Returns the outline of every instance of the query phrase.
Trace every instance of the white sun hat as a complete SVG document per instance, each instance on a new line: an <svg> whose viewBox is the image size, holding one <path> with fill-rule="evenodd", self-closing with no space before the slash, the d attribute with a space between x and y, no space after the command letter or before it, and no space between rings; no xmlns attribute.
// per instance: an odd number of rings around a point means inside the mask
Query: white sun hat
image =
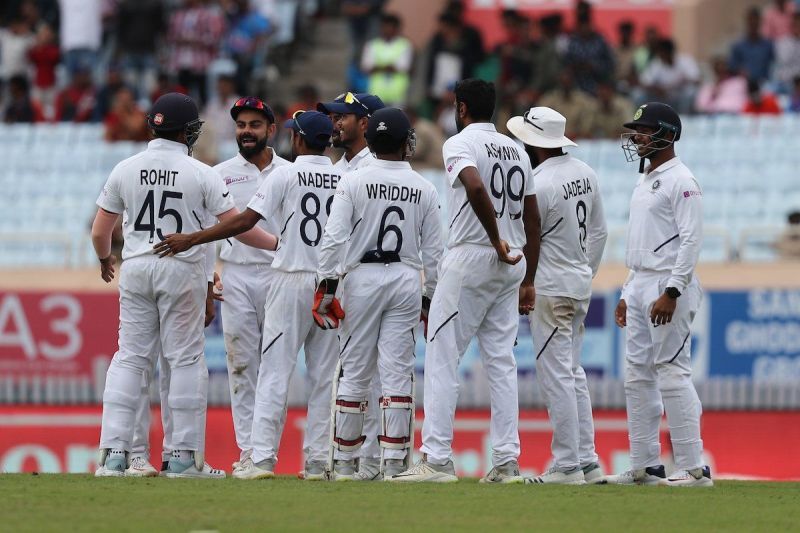
<svg viewBox="0 0 800 533"><path fill-rule="evenodd" d="M527 145L542 148L557 148L578 145L565 136L566 118L555 110L547 107L533 107L522 116L511 117L507 122L507 128L514 136Z"/></svg>

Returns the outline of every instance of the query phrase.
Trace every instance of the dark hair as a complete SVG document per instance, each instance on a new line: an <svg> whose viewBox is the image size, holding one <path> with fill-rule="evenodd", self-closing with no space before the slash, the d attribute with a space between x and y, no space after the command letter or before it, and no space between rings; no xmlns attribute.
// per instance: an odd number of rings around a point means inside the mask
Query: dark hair
<svg viewBox="0 0 800 533"><path fill-rule="evenodd" d="M463 103L466 105L469 115L473 120L480 121L490 121L494 113L496 97L495 87L493 83L483 80L474 78L470 78L457 82L454 90L457 103Z"/></svg>
<svg viewBox="0 0 800 533"><path fill-rule="evenodd" d="M670 55L674 54L675 50L675 44L673 40L669 38L663 38L658 44L658 49L662 50Z"/></svg>
<svg viewBox="0 0 800 533"><path fill-rule="evenodd" d="M370 149L377 154L392 154L397 152L406 144L406 139L396 139L389 135L377 135L369 144Z"/></svg>
<svg viewBox="0 0 800 533"><path fill-rule="evenodd" d="M401 22L400 18L396 15L389 13L384 13L380 19L380 24L389 24L395 26L395 28L399 28L401 26Z"/></svg>
<svg viewBox="0 0 800 533"><path fill-rule="evenodd" d="M27 93L30 87L29 81L25 75L19 75L19 74L11 77L8 82L10 88L15 87L21 91Z"/></svg>
<svg viewBox="0 0 800 533"><path fill-rule="evenodd" d="M629 20L623 20L623 21L619 23L618 28L619 31L633 31L634 29L634 25L633 21Z"/></svg>
<svg viewBox="0 0 800 533"><path fill-rule="evenodd" d="M790 224L800 224L800 211L791 211L793 212L789 213L787 219Z"/></svg>
<svg viewBox="0 0 800 533"><path fill-rule="evenodd" d="M449 11L445 11L439 15L438 21L441 23L453 26L458 26L461 22L457 15Z"/></svg>
<svg viewBox="0 0 800 533"><path fill-rule="evenodd" d="M184 129L174 130L168 131L151 129L155 138L158 138L178 142L178 138L180 134L184 133Z"/></svg>
<svg viewBox="0 0 800 533"><path fill-rule="evenodd" d="M748 93L750 93L759 92L761 88L761 85L759 80L755 78L749 78L747 81L747 87Z"/></svg>

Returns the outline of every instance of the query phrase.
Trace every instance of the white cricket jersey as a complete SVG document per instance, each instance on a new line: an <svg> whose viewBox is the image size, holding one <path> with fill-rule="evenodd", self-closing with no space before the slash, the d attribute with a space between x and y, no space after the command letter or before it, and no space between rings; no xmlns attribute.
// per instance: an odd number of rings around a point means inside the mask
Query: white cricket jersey
<svg viewBox="0 0 800 533"><path fill-rule="evenodd" d="M219 174L209 166L188 156L187 147L180 143L163 139L155 139L149 143L147 149L119 163L112 171L97 201L98 206L110 212L123 215L123 228L124 246L122 254L123 259L153 254L153 245L172 233L190 233L198 231L207 226L208 221L205 210L215 217L235 207L229 192ZM174 257L189 262L203 261L205 251L204 247L194 247Z"/></svg>
<svg viewBox="0 0 800 533"><path fill-rule="evenodd" d="M365 254L396 252L402 262L425 273L425 290L427 295L432 295L437 281L437 267L443 251L437 189L411 168L409 162L374 159L371 164L343 176L339 183L325 230L320 251L319 279L338 277L339 272L347 273L358 266Z"/></svg>
<svg viewBox="0 0 800 533"><path fill-rule="evenodd" d="M552 296L563 296L581 300L591 297L591 282L598 269L607 237L607 229L596 174L588 165L566 153L561 156L548 158L534 169L533 174L536 185L536 196L541 219L541 246L535 284L537 294Z"/></svg>
<svg viewBox="0 0 800 533"><path fill-rule="evenodd" d="M305 155L296 157L295 162L275 169L269 179L265 180L247 207L257 212L265 219L274 218L280 227L279 242L272 265L274 269L289 272L316 272L319 260L319 246L340 176L327 156Z"/></svg>
<svg viewBox="0 0 800 533"><path fill-rule="evenodd" d="M335 168L341 173L350 172L358 169L369 164L376 159L367 146L354 155L352 159L348 161L344 155L334 164Z"/></svg>
<svg viewBox="0 0 800 533"><path fill-rule="evenodd" d="M488 235L468 202L466 192L457 175L466 167L476 167L494 206L500 238L508 242L512 249L522 249L526 241L522 217L524 197L535 194L531 165L528 155L508 136L498 133L492 123L473 123L464 128L461 132L447 140L443 147L443 155L446 172L451 186L448 190L448 203L450 207L448 248L463 244L477 244L491 246Z"/></svg>
<svg viewBox="0 0 800 533"><path fill-rule="evenodd" d="M276 168L290 163L286 160L280 157L273 152L272 161L263 171L239 154L213 168L219 172L228 188L239 211L243 212L262 184ZM220 258L224 261L239 264L271 264L274 257L274 252L248 246L235 239L227 239L221 243ZM281 228L274 219L268 220L262 219L258 224L263 230L277 236Z"/></svg>
<svg viewBox="0 0 800 533"><path fill-rule="evenodd" d="M702 245L702 190L691 172L676 156L653 171L641 175L633 192L630 205L630 216L627 239L626 266L633 271L646 270L671 273L667 285L682 292L692 279Z"/></svg>

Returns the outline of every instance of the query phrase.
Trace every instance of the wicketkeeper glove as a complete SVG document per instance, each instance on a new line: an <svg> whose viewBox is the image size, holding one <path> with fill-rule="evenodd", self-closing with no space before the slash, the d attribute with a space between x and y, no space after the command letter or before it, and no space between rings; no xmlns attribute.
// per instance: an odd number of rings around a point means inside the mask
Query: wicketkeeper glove
<svg viewBox="0 0 800 533"><path fill-rule="evenodd" d="M338 284L338 279L324 279L319 284L316 290L312 312L314 320L318 327L325 329L336 329L339 325L339 321L345 317L345 313L335 295Z"/></svg>
<svg viewBox="0 0 800 533"><path fill-rule="evenodd" d="M423 322L425 339L427 340L428 324L428 317L431 303L431 299L429 297L422 295L422 308L421 312L420 321Z"/></svg>

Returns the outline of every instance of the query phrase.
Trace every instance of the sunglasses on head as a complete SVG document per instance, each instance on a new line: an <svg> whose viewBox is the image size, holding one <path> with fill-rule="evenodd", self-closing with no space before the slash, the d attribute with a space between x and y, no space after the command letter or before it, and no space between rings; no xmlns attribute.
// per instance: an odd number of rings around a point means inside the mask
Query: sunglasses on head
<svg viewBox="0 0 800 533"><path fill-rule="evenodd" d="M267 105L260 99L255 97L243 97L236 101L234 107L247 107L254 108L260 110L264 110L268 109Z"/></svg>
<svg viewBox="0 0 800 533"><path fill-rule="evenodd" d="M344 102L348 104L356 103L360 105L367 113L367 115L371 115L371 110L363 103L351 92L347 92L344 96Z"/></svg>
<svg viewBox="0 0 800 533"><path fill-rule="evenodd" d="M306 111L302 110L298 110L293 113L292 118L294 120L294 124L297 130L301 135L306 136L306 134L302 129L298 121L298 117Z"/></svg>

